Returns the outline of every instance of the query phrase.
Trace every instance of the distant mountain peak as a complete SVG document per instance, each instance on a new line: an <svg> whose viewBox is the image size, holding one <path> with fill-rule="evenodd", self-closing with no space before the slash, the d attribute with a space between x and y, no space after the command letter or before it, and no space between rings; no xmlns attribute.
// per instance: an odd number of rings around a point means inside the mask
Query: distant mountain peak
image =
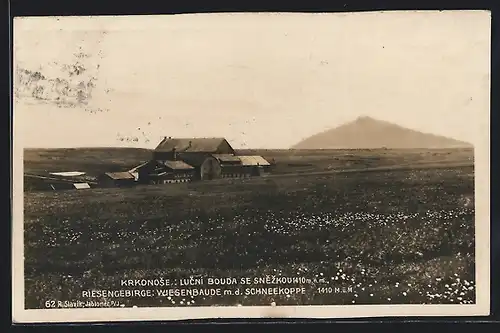
<svg viewBox="0 0 500 333"><path fill-rule="evenodd" d="M351 123L370 123L389 124L393 124L387 121L378 119L368 116L358 116L354 121L350 122ZM348 123L347 123L343 125L345 125L350 124ZM395 125L394 123L393 125Z"/></svg>
<svg viewBox="0 0 500 333"><path fill-rule="evenodd" d="M433 134L425 133L403 127L393 123L363 115L358 117L354 120L332 129L317 134L303 140L292 147L294 149L368 149L385 148L400 149L423 148L450 148L473 147L469 143Z"/></svg>

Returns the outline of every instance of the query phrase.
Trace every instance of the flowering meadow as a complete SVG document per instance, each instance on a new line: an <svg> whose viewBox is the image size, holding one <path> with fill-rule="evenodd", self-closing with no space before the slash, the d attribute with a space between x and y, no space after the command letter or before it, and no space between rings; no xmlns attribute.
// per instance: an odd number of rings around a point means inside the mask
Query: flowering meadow
<svg viewBox="0 0 500 333"><path fill-rule="evenodd" d="M212 181L201 183L145 186L129 189L95 189L80 191L25 193L25 284L27 308L43 308L48 300L85 301L84 290L149 289L153 295L115 298L122 307L143 306L261 305L356 304L469 304L475 302L474 237L474 186L473 167L451 167L294 176ZM217 295L166 293L167 286L123 286L122 280L152 280L164 278L173 281L192 278L204 279L202 285L188 287L231 289L227 294ZM207 285L209 277L227 281L216 285ZM251 278L252 284L241 283L241 278ZM170 288L181 288L176 281ZM93 300L110 300L104 296ZM275 288L268 293L264 288Z"/></svg>

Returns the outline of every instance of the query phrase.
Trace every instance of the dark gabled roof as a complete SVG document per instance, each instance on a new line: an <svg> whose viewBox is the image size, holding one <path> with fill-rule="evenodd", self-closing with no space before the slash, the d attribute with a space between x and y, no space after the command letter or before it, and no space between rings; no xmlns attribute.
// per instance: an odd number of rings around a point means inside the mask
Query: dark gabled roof
<svg viewBox="0 0 500 333"><path fill-rule="evenodd" d="M229 154L213 154L212 156L222 162L226 162L241 163L241 161L237 156Z"/></svg>
<svg viewBox="0 0 500 333"><path fill-rule="evenodd" d="M228 142L223 138L164 138L155 149L155 151L160 152L171 152L174 148L178 152L203 152L207 153L216 152L219 147L223 142Z"/></svg>
<svg viewBox="0 0 500 333"><path fill-rule="evenodd" d="M120 180L131 179L135 179L135 177L131 174L128 172L108 172L104 174L114 180Z"/></svg>
<svg viewBox="0 0 500 333"><path fill-rule="evenodd" d="M180 160L172 161L169 160L164 162L165 166L173 170L190 170L195 168L192 166Z"/></svg>

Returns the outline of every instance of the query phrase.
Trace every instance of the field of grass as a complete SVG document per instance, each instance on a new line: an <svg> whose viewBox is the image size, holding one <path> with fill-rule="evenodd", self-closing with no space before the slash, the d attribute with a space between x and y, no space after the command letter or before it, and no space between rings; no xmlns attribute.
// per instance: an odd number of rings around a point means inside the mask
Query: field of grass
<svg viewBox="0 0 500 333"><path fill-rule="evenodd" d="M263 156L276 161L275 176L242 180L222 180L183 184L144 186L128 189L94 189L81 191L25 192L25 272L26 308L42 308L47 300L75 301L90 299L81 292L90 289L108 290L129 289L153 290L154 296L115 299L125 306L267 305L274 301L278 305L307 304L344 304L473 303L475 299L474 268L474 216L472 151L460 150L436 151L388 151L259 151ZM306 294L278 295L172 296L158 296L157 291L168 287L127 287L120 284L120 280L167 278L176 280L193 276L210 277L255 277L276 276L305 278L298 285L306 287ZM405 167L401 169L361 172L357 169L393 166ZM86 159L80 166L76 155L73 168L84 172L92 164ZM45 164L55 169L58 162L49 163L45 160L34 163L28 159L24 165ZM262 285L211 286L233 289L264 286ZM123 157L120 165L134 164L137 157ZM333 168L352 172L319 173Z"/></svg>

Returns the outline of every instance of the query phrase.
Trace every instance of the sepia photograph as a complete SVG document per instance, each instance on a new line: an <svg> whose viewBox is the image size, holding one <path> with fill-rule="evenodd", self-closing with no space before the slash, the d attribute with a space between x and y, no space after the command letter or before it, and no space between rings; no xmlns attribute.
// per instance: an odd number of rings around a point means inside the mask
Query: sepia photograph
<svg viewBox="0 0 500 333"><path fill-rule="evenodd" d="M396 11L388 12L316 13L234 13L131 16L15 17L13 29L13 321L18 322L89 322L226 318L338 318L408 316L476 316L489 314L489 227L490 77L491 17L489 11Z"/></svg>

